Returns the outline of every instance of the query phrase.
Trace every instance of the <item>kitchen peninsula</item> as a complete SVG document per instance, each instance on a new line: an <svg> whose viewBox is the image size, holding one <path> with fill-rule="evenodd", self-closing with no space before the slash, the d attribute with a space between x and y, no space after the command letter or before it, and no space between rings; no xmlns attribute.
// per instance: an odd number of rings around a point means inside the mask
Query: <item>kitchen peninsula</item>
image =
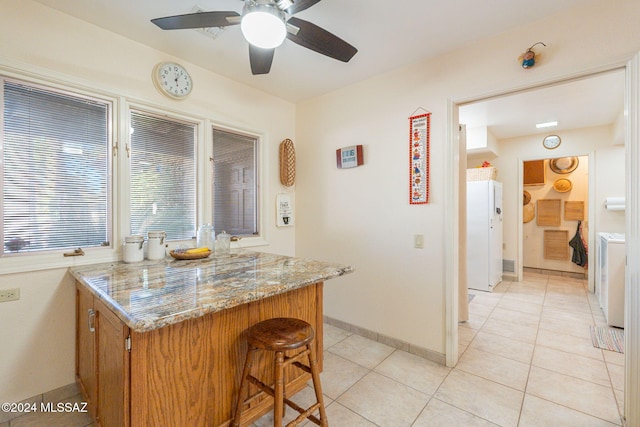
<svg viewBox="0 0 640 427"><path fill-rule="evenodd" d="M244 331L257 322L274 317L296 317L308 322L315 328L318 359L322 370L322 299L323 281L352 272L352 267L342 265L243 250L232 250L231 255L194 260L174 260L170 258L129 264L117 262L75 267L69 270L76 280L77 296L76 376L92 412L101 426L228 426L232 414L246 349ZM243 422L255 419L270 409L271 400L259 395ZM309 375L292 370L286 379L293 389L303 389ZM256 368L269 373L269 359L263 358Z"/></svg>

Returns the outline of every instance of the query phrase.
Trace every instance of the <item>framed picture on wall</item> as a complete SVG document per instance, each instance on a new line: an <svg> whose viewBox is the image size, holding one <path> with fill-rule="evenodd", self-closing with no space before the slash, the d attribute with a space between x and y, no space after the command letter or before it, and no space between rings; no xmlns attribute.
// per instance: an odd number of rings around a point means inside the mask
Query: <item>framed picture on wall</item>
<svg viewBox="0 0 640 427"><path fill-rule="evenodd" d="M545 160L536 160L532 161L523 161L523 185L545 185Z"/></svg>
<svg viewBox="0 0 640 427"><path fill-rule="evenodd" d="M541 199L537 201L537 226L561 226L561 199Z"/></svg>

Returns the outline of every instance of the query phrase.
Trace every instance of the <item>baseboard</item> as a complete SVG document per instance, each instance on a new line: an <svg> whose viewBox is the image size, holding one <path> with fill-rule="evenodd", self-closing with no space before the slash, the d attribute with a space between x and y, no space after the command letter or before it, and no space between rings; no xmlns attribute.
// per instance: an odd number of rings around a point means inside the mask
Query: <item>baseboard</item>
<svg viewBox="0 0 640 427"><path fill-rule="evenodd" d="M566 277L578 279L588 279L588 273L586 270L584 273L578 272L569 272L553 270L537 268L527 267L523 267L523 272L546 275Z"/></svg>
<svg viewBox="0 0 640 427"><path fill-rule="evenodd" d="M444 366L446 365L446 355L435 351L411 344L401 340L360 327L339 320L324 316L324 322L328 324L352 333L390 346L431 361Z"/></svg>

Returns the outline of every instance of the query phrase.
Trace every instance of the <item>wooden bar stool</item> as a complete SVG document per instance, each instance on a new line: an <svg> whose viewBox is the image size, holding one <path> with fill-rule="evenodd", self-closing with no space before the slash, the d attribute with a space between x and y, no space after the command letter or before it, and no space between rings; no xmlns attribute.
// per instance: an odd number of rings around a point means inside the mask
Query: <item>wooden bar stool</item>
<svg viewBox="0 0 640 427"><path fill-rule="evenodd" d="M307 419L323 427L328 427L328 423L322 393L314 343L315 334L311 325L303 320L291 318L275 318L263 321L251 327L248 332L248 350L242 376L232 427L239 427L243 408L251 399L243 400L250 382L274 398L274 427L282 427L282 419L284 415L285 403L301 414L286 427L293 427ZM286 397L284 370L289 364L311 374L317 402L307 409L302 408ZM259 350L275 352L275 375L273 388L258 379L251 374L251 370L255 355ZM306 349L291 357L285 355L286 351L298 349L302 347ZM305 356L308 360L309 366L300 362ZM319 409L320 419L311 414Z"/></svg>

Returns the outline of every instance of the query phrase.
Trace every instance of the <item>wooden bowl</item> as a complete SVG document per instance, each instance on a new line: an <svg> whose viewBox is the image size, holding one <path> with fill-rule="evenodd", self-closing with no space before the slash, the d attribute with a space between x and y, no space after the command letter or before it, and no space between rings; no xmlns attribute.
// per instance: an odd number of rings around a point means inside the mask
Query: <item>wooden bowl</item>
<svg viewBox="0 0 640 427"><path fill-rule="evenodd" d="M195 253L187 253L183 251L176 251L174 250L169 253L174 259L183 260L190 260L201 259L206 258L210 256L212 252L211 250L205 252Z"/></svg>

